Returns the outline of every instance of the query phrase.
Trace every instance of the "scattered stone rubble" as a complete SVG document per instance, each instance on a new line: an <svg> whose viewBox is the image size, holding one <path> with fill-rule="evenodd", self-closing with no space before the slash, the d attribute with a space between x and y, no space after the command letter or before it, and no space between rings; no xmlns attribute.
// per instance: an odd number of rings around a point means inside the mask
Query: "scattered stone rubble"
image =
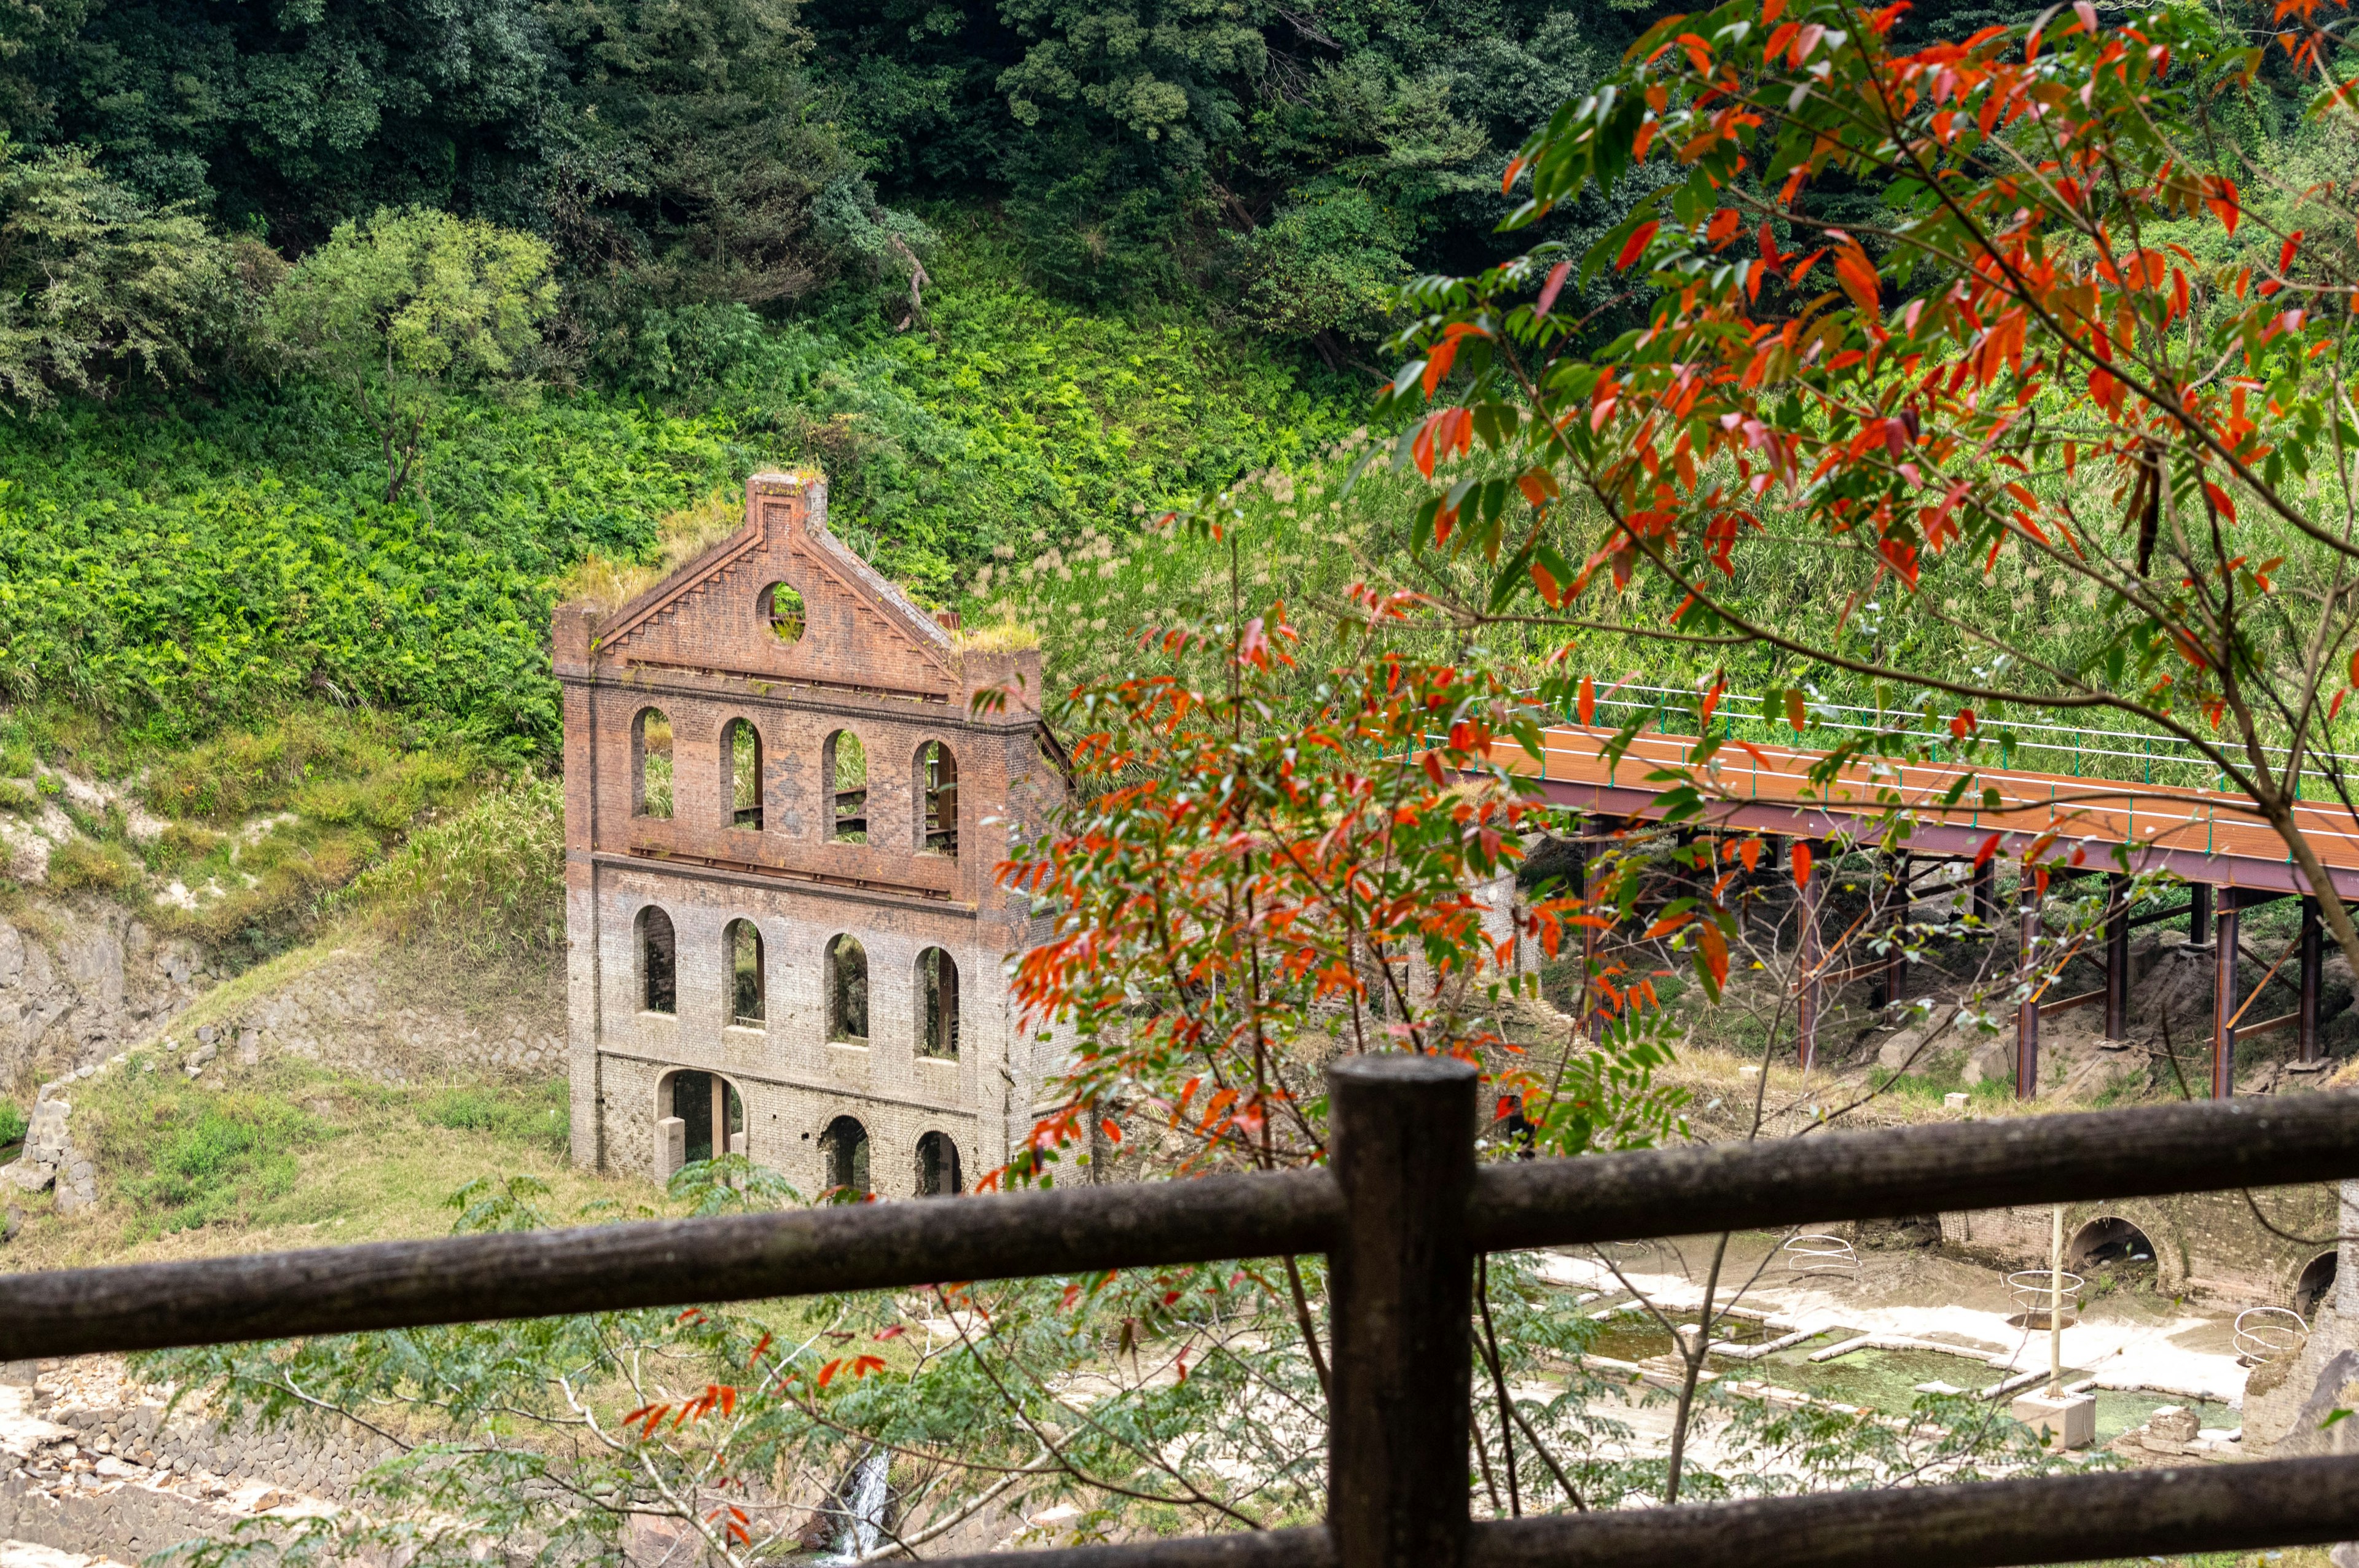
<svg viewBox="0 0 2359 1568"><path fill-rule="evenodd" d="M127 1381L113 1359L87 1358L71 1362L0 1364L0 1568L17 1568L6 1553L34 1546L71 1552L107 1552L134 1561L199 1534L225 1539L240 1521L261 1514L286 1519L336 1512L347 1482L390 1450L383 1444L375 1451L332 1432L230 1432L185 1409L167 1422L163 1391ZM24 1568L79 1568L84 1558L26 1556Z"/></svg>

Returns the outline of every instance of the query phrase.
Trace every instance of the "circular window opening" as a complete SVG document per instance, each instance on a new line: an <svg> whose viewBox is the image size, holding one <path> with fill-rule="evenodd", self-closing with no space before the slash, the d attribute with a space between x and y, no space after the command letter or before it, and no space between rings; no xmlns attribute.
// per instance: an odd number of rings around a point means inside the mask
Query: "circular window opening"
<svg viewBox="0 0 2359 1568"><path fill-rule="evenodd" d="M806 616L804 600L799 590L782 581L763 589L759 602L760 611L774 634L783 643L798 642L805 631Z"/></svg>

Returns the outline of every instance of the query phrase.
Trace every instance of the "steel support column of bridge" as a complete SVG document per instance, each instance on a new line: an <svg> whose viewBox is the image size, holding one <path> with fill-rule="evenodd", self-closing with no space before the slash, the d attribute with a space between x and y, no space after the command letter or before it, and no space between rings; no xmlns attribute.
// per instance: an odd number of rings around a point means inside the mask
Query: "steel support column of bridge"
<svg viewBox="0 0 2359 1568"><path fill-rule="evenodd" d="M2301 900L2301 915L2299 989L2299 1060L2308 1064L2320 1058L2319 1028L2323 954L2321 910L2317 897L2306 895Z"/></svg>
<svg viewBox="0 0 2359 1568"><path fill-rule="evenodd" d="M1907 983L1906 930L1911 898L1912 857L1904 851L1895 858L1895 871L1892 879L1891 940L1885 962L1884 1003L1887 1008L1904 1000Z"/></svg>
<svg viewBox="0 0 2359 1568"><path fill-rule="evenodd" d="M2234 1096L2235 1024L2242 1011L2238 1004L2241 905L2232 892L2222 900L2214 919L2215 961L2215 1011L2212 1036L2211 1089L2212 1098L2226 1098Z"/></svg>
<svg viewBox="0 0 2359 1568"><path fill-rule="evenodd" d="M1798 904L1798 976L1797 1011L1799 1065L1806 1072L1815 1065L1818 1029L1824 998L1821 973L1825 961L1820 924L1831 868L1818 865L1823 845L1810 844L1809 848L1813 863L1812 873L1800 888Z"/></svg>
<svg viewBox="0 0 2359 1568"><path fill-rule="evenodd" d="M2042 927L2042 898L2038 877L2027 873L2019 883L2020 951L2025 975L2026 992L2017 1011L2017 1034L2015 1066L2015 1095L2020 1100L2029 1100L2038 1093L2038 1038L2041 989L2032 984Z"/></svg>
<svg viewBox="0 0 2359 1568"><path fill-rule="evenodd" d="M2257 995L2243 997L2238 965L2241 950L2241 912L2289 895L2274 890L2221 889L2213 925L2215 946L2214 1018L2212 1044L2211 1092L2213 1098L2232 1098L2234 1092L2235 1050L2238 1041L2284 1028L2297 1030L2299 1060L2309 1062L2319 1059L2318 1018L2323 952L2322 933L2315 899L2303 897L2299 929L2289 952L2279 956L2269 970L2271 976L2288 956L2296 957L2298 1002L2295 1011L2253 1023L2243 1022L2243 1016Z"/></svg>
<svg viewBox="0 0 2359 1568"><path fill-rule="evenodd" d="M2129 947L2131 928L2128 906L2131 878L2116 873L2107 878L2108 900L2104 935L2105 967L2104 1039L2121 1043L2128 1038Z"/></svg>

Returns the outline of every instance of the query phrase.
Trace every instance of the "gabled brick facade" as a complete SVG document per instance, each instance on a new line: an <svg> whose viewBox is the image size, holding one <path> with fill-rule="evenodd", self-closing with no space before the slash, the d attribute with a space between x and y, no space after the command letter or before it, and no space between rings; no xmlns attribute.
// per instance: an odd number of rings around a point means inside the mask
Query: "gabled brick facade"
<svg viewBox="0 0 2359 1568"><path fill-rule="evenodd" d="M1027 942L1026 903L995 886L992 867L1061 797L1064 781L1037 720L1038 654L962 653L949 634L826 532L824 479L801 472L757 474L748 481L744 527L610 617L571 605L556 611L552 649L564 697L571 1127L577 1163L663 1177L690 1149L709 1078L726 1084L747 1153L811 1195L832 1185L829 1130L864 1133L868 1184L882 1197L911 1195L941 1163L946 1137L965 1183L1005 1162L1028 1129L1035 1094L1058 1046L1018 1037L1002 962ZM857 1013L831 989L831 945L848 935L865 955L865 1038L845 1038ZM929 792L923 748L939 743L955 765L955 790ZM866 776L849 791L828 764L856 736ZM955 998L919 973L929 948L955 966ZM1013 696L998 711L976 712L973 697L995 687ZM741 719L758 739L758 761L731 730ZM667 990L659 935L668 923L673 956Z"/></svg>

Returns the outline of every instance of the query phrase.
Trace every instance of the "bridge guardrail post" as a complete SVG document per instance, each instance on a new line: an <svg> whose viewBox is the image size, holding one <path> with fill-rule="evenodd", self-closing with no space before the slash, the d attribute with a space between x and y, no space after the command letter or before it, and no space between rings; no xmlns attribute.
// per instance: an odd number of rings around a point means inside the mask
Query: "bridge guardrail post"
<svg viewBox="0 0 2359 1568"><path fill-rule="evenodd" d="M1330 1263L1331 1359L1329 1525L1340 1568L1463 1568L1469 1552L1473 1257L1466 1212L1473 1184L1476 1072L1471 1065L1448 1057L1384 1054L1345 1058L1331 1068L1331 1163L1345 1198L1345 1219Z"/></svg>

